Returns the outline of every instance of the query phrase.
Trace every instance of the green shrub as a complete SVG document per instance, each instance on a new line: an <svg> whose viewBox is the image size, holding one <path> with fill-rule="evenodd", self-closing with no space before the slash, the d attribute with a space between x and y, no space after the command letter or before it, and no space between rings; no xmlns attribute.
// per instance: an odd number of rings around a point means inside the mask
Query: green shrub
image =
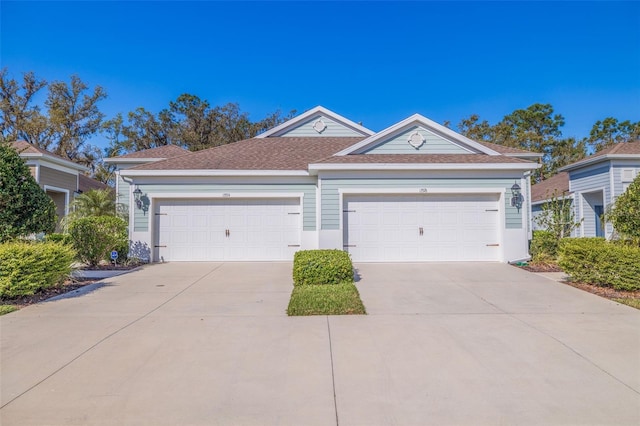
<svg viewBox="0 0 640 426"><path fill-rule="evenodd" d="M293 276L294 286L305 285L328 284L338 284L346 282L353 282L353 267L349 254L343 251L342 250L306 250L296 252L294 257L293 272Z"/></svg>
<svg viewBox="0 0 640 426"><path fill-rule="evenodd" d="M557 256L558 246L558 239L552 232L546 231L533 231L533 236L530 249L533 262L542 261L554 260Z"/></svg>
<svg viewBox="0 0 640 426"><path fill-rule="evenodd" d="M568 238L560 241L559 250L559 265L575 281L588 283L613 288L619 290L640 290L640 248L607 242L602 238Z"/></svg>
<svg viewBox="0 0 640 426"><path fill-rule="evenodd" d="M41 289L49 288L58 284L68 276L71 270L71 265L75 257L75 251L67 244L59 242L33 242L17 241L0 244L0 298L10 298L31 295Z"/></svg>
<svg viewBox="0 0 640 426"><path fill-rule="evenodd" d="M109 259L109 255L112 250L118 250L120 260L124 260L128 253L128 235L126 222L121 219L114 216L94 216L77 219L71 222L69 226L69 233L72 243L78 254L78 259L83 262L93 266L97 265L100 261Z"/></svg>
<svg viewBox="0 0 640 426"><path fill-rule="evenodd" d="M346 283L325 286L319 285L304 285L294 287L288 307L287 314L291 316L324 315L337 315L366 314L365 309L360 297L357 289L353 283L346 282Z"/></svg>
<svg viewBox="0 0 640 426"><path fill-rule="evenodd" d="M50 242L61 242L67 244L71 244L71 239L69 235L70 234L56 233L50 233L52 234L47 234L44 239L45 241Z"/></svg>

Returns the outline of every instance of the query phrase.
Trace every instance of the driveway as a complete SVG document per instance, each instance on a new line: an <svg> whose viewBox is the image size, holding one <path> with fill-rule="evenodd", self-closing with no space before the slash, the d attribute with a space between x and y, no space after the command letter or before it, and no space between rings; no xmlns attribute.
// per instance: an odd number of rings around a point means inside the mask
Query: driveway
<svg viewBox="0 0 640 426"><path fill-rule="evenodd" d="M108 280L87 293L37 305L0 317L1 347L0 421L1 425L62 424L333 425L559 424L640 424L640 312L507 265L459 263L419 264L360 264L358 287L370 315L358 316L287 318L285 311L291 289L290 263L170 263L147 266L142 270Z"/></svg>

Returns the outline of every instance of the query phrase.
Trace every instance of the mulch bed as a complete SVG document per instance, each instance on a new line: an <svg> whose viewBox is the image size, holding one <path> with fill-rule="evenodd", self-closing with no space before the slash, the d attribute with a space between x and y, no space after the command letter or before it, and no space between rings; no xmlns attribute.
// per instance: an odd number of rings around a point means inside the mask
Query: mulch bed
<svg viewBox="0 0 640 426"><path fill-rule="evenodd" d="M617 290L609 287L604 287L592 284L567 281L561 281L565 284L591 293L609 299L616 299L627 298L640 300L640 290L634 291ZM530 272L564 272L558 265L552 264L540 264L534 263L519 267Z"/></svg>
<svg viewBox="0 0 640 426"><path fill-rule="evenodd" d="M72 280L68 280L60 285L44 290L42 290L31 296L24 296L12 299L0 298L0 304L14 305L21 308L44 301L50 298L76 290L90 284L92 284L99 280L91 279L74 279Z"/></svg>
<svg viewBox="0 0 640 426"><path fill-rule="evenodd" d="M52 288L42 290L31 296L24 296L12 299L0 298L0 304L14 305L21 308L44 301L50 298L76 290L85 286L99 281L99 279L90 278L73 278L67 280L61 284ZM128 270L136 268L142 264L117 265L106 263L91 267L83 267L77 268L83 270Z"/></svg>

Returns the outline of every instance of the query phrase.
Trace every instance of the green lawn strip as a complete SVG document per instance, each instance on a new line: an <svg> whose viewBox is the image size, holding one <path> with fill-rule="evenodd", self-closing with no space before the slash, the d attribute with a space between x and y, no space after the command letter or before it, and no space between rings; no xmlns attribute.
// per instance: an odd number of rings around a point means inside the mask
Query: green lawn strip
<svg viewBox="0 0 640 426"><path fill-rule="evenodd" d="M632 298L614 298L613 300L616 302L630 306L637 309L640 309L640 299Z"/></svg>
<svg viewBox="0 0 640 426"><path fill-rule="evenodd" d="M288 316L329 315L339 315L366 314L364 306L361 300L357 289L353 283L343 283L341 284L313 285L301 285L294 287L287 311Z"/></svg>
<svg viewBox="0 0 640 426"><path fill-rule="evenodd" d="M14 311L18 310L18 307L14 305L9 305L4 304L0 305L0 316L3 315L7 314Z"/></svg>

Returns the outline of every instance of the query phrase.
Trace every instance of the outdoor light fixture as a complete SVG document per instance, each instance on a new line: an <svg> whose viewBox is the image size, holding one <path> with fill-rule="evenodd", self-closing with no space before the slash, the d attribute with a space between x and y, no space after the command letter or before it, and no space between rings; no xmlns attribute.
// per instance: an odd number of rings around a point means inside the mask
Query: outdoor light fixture
<svg viewBox="0 0 640 426"><path fill-rule="evenodd" d="M148 204L145 199L146 199L146 195L144 197L142 192L138 186L136 186L136 188L133 192L134 200L138 209L143 211L145 214L148 209Z"/></svg>
<svg viewBox="0 0 640 426"><path fill-rule="evenodd" d="M523 203L523 197L521 193L521 188L516 182L511 188L511 195L512 193L511 201L511 205L512 207L516 207L519 213Z"/></svg>

